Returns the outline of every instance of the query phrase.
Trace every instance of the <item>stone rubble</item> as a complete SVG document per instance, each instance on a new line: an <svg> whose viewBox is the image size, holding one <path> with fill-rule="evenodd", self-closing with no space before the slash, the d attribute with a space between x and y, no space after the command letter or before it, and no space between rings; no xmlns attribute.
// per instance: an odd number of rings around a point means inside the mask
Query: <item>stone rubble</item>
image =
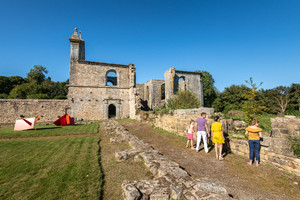
<svg viewBox="0 0 300 200"><path fill-rule="evenodd" d="M206 182L202 180L193 178L183 169L179 165L179 164L170 160L161 154L151 146L149 144L145 143L132 134L117 122L113 120L108 120L103 123L107 134L111 137L111 143L127 141L132 148L127 150L115 153L115 157L117 161L121 162L132 157L133 157L135 162L141 160L153 175L155 177L151 180L138 180L130 182L125 179L122 184L123 195L125 200L167 200L171 199L198 200L206 199L215 200L219 199L221 200L232 199L229 195L224 187L216 185L215 183Z"/></svg>

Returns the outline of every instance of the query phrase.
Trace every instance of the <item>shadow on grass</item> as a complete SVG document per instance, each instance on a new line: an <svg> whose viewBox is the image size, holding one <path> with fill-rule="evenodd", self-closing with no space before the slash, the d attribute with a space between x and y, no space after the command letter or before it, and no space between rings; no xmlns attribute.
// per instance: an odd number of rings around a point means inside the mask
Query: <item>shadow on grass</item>
<svg viewBox="0 0 300 200"><path fill-rule="evenodd" d="M41 130L48 129L52 129L63 128L61 127L40 127L32 130Z"/></svg>

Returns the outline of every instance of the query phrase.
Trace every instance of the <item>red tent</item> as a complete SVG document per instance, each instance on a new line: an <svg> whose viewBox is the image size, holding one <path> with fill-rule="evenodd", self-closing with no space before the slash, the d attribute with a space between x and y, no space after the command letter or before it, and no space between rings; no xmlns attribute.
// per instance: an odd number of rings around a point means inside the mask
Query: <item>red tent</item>
<svg viewBox="0 0 300 200"><path fill-rule="evenodd" d="M72 118L67 114L64 115L54 122L54 124L58 126L60 125L63 126L72 125L76 124L74 122L74 118Z"/></svg>

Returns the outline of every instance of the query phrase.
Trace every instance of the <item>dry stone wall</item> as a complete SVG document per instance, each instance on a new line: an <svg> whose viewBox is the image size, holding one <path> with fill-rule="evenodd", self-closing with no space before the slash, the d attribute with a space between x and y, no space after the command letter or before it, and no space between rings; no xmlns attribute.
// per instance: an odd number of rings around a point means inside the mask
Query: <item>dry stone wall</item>
<svg viewBox="0 0 300 200"><path fill-rule="evenodd" d="M142 161L152 174L153 174L154 178L150 180L142 180L130 181L124 180L122 184L123 195L125 200L132 200L141 199L146 200L150 199L165 200L173 199L192 200L208 199L215 200L221 200L231 199L225 188L214 183L205 181L191 177L186 171L179 166L179 164L170 160L161 154L150 145L140 140L135 136L133 135L117 122L112 120L104 122L107 136L108 134L112 143L127 141L132 148L127 150L115 153L116 160L120 162L134 156L134 160Z"/></svg>
<svg viewBox="0 0 300 200"><path fill-rule="evenodd" d="M191 119L196 120L200 115L203 112L207 113L207 118L208 122L209 123L213 122L211 121L213 120L208 118L210 116L214 113L214 109L212 108L200 107L202 108L192 109L180 109L173 111L170 112L170 114L166 114L162 116L158 115L156 119L155 120L155 126L180 135L184 136L186 135L185 130Z"/></svg>
<svg viewBox="0 0 300 200"><path fill-rule="evenodd" d="M264 136L264 140L261 144L260 156L262 161L266 161L271 163L280 169L286 170L299 176L300 176L300 159L294 156L290 146L289 139L290 136L296 137L300 137L300 119L294 118L295 119L288 118L279 117L271 119L272 127L272 132L270 136ZM231 138L230 141L230 148L234 153L246 156L248 157L249 153L248 140L235 139Z"/></svg>
<svg viewBox="0 0 300 200"><path fill-rule="evenodd" d="M286 170L299 176L300 176L300 158L294 156L290 146L289 139L290 136L295 137L300 137L300 119L294 118L282 118L279 117L271 119L272 127L272 131L271 135L264 135L264 140L261 144L260 156L262 161L271 163L281 170ZM198 109L188 109L176 110L168 114L161 116L160 115L148 114L146 118L145 115L137 115L137 119L140 121L146 120L152 122L155 126L176 134L183 136L186 136L185 129L190 120L198 118L201 112L205 112L208 114L207 119L209 128L213 120L208 117L213 114L213 109L207 108L200 108ZM249 155L249 151L248 140L242 135L235 135L243 139L227 138L225 147L233 151L234 153L248 157ZM225 134L234 130L241 130L246 128L246 124L241 121L237 121L230 119L226 119L221 121L223 125ZM193 137L196 138L196 133Z"/></svg>
<svg viewBox="0 0 300 200"><path fill-rule="evenodd" d="M60 116L64 115L66 112L70 113L70 108L67 100L47 100L27 99L0 99L0 123L14 123L16 119L20 119L20 115L24 115L26 117L35 117L39 115L41 116L40 121L54 121Z"/></svg>

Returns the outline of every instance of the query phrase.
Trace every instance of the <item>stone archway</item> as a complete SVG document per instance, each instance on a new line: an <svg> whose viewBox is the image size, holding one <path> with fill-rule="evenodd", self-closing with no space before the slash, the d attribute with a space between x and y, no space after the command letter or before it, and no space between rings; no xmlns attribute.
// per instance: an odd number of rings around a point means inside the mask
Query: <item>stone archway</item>
<svg viewBox="0 0 300 200"><path fill-rule="evenodd" d="M108 118L115 118L116 116L116 106L114 104L110 104L108 107Z"/></svg>

